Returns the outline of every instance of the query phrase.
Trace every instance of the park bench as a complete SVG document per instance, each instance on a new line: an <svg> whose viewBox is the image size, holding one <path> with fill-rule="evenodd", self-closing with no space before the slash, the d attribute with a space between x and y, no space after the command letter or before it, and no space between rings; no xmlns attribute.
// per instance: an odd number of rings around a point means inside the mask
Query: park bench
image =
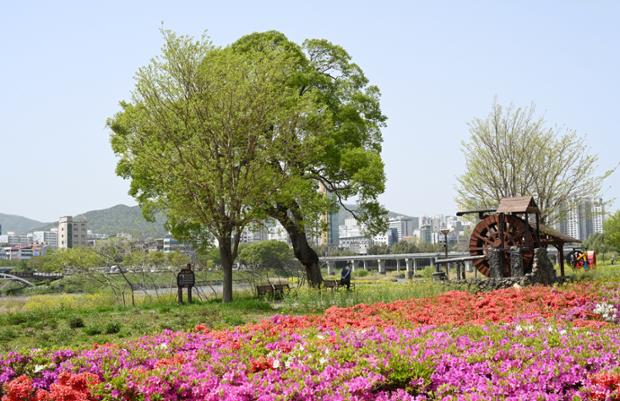
<svg viewBox="0 0 620 401"><path fill-rule="evenodd" d="M266 284L256 285L256 289L257 295L260 298L267 295L270 299L282 299L285 293L290 292L290 287L288 283L278 283L274 284Z"/></svg>
<svg viewBox="0 0 620 401"><path fill-rule="evenodd" d="M286 291L286 293L290 292L290 288L288 283L279 283L271 285L273 286L273 294L274 298L276 298L281 299L284 295Z"/></svg>
<svg viewBox="0 0 620 401"><path fill-rule="evenodd" d="M322 287L326 289L330 289L333 291L339 287L339 281L337 280L323 280Z"/></svg>
<svg viewBox="0 0 620 401"><path fill-rule="evenodd" d="M274 289L272 285L270 284L265 284L261 285L256 285L256 289L257 295L260 299L266 295L270 297L270 298L273 297L274 293Z"/></svg>

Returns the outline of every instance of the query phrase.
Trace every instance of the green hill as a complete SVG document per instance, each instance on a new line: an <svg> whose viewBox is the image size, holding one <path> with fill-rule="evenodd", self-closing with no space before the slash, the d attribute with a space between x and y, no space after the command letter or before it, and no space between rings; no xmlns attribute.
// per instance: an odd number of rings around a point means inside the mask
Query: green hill
<svg viewBox="0 0 620 401"><path fill-rule="evenodd" d="M138 206L117 205L110 208L85 212L76 216L86 217L88 230L90 230L94 233L103 234L114 235L118 233L130 233L135 239L154 238L162 237L168 233L164 228L165 218L163 215L158 215L155 222L152 223L145 220ZM31 230L48 230L58 223L40 223Z"/></svg>
<svg viewBox="0 0 620 401"><path fill-rule="evenodd" d="M19 234L25 234L40 226L44 225L45 223L24 217L15 215L4 214L0 213L0 224L2 227L2 234L5 234L10 231Z"/></svg>
<svg viewBox="0 0 620 401"><path fill-rule="evenodd" d="M151 238L162 237L168 233L164 227L165 221L165 217L161 215L156 216L156 221L152 223L145 220L139 207L136 206L117 205L107 209L90 211L83 214L79 215L87 219L89 229L96 233L108 234L110 235L122 232L131 234L135 238Z"/></svg>

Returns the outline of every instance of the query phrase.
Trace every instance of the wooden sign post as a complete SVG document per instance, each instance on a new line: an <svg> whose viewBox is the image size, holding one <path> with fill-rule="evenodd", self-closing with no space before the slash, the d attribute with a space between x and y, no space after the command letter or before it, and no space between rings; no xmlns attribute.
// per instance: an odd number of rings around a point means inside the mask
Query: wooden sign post
<svg viewBox="0 0 620 401"><path fill-rule="evenodd" d="M183 288L187 288L188 296L188 302L192 304L192 289L195 284L195 275L191 268L191 264L188 264L186 268L182 269L177 275L178 299L178 301L181 305L183 302Z"/></svg>

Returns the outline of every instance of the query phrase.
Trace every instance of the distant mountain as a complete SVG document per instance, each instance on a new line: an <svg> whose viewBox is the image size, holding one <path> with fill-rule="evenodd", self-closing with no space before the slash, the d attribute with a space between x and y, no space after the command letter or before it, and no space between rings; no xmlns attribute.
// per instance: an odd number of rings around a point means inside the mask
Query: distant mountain
<svg viewBox="0 0 620 401"><path fill-rule="evenodd" d="M87 219L89 229L96 233L107 234L111 235L122 232L131 234L135 238L154 238L166 236L167 232L164 227L166 220L164 216L160 214L156 216L156 222L149 222L145 220L138 205L132 207L120 204L110 208L100 210L90 211L80 215Z"/></svg>
<svg viewBox="0 0 620 401"><path fill-rule="evenodd" d="M47 223L42 222L24 217L15 215L4 214L0 213L0 224L2 227L2 234L5 234L10 231L19 234L25 234L30 231Z"/></svg>
<svg viewBox="0 0 620 401"><path fill-rule="evenodd" d="M87 228L94 233L113 235L119 233L129 233L135 238L156 238L165 236L168 231L164 228L165 218L162 214L156 216L156 222L149 222L145 220L139 206L129 206L121 204L105 209L90 211L73 217L84 217L87 221ZM57 223L41 223L36 229L47 230L56 225Z"/></svg>
<svg viewBox="0 0 620 401"><path fill-rule="evenodd" d="M164 227L166 219L162 214L156 216L156 221L152 223L145 220L139 206L128 206L120 204L109 208L100 210L89 211L79 215L87 219L87 225L88 229L95 233L113 235L122 232L131 234L135 238L156 238L165 236L167 232ZM40 230L48 230L57 225L58 222L46 223L19 216L3 214L0 213L0 223L2 226L2 232L14 231L19 234L25 234L29 232ZM341 207L338 214L338 223L343 225L345 219L352 215L347 211ZM346 205L350 210L357 210L357 205ZM395 212L389 211L389 216L392 217L400 214Z"/></svg>

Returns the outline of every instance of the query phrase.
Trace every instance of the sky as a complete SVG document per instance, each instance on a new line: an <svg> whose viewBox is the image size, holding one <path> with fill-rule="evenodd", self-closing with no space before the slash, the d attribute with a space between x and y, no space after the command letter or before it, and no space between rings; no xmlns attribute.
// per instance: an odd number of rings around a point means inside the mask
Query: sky
<svg viewBox="0 0 620 401"><path fill-rule="evenodd" d="M137 204L127 193L130 184L115 175L116 159L110 147L106 120L119 110L119 101L129 99L137 69L159 54L163 40L159 29L163 26L180 34L198 36L206 31L215 45L227 45L247 33L276 29L300 44L305 38L324 38L344 47L382 93L381 106L389 124L383 131L386 190L380 199L388 209L411 215L455 214L456 178L464 172L465 160L460 146L468 137L468 123L474 118L487 116L494 101L519 106L536 105L537 112L552 126L574 129L586 138L589 150L599 156L598 174L620 162L620 2L612 1L343 1L139 1L71 2L58 0L53 2L0 1L0 161L2 181L0 188L0 212L21 215L44 221L120 204ZM606 180L603 195L606 200L620 198L620 171ZM609 209L618 209L620 201L615 200Z"/></svg>

